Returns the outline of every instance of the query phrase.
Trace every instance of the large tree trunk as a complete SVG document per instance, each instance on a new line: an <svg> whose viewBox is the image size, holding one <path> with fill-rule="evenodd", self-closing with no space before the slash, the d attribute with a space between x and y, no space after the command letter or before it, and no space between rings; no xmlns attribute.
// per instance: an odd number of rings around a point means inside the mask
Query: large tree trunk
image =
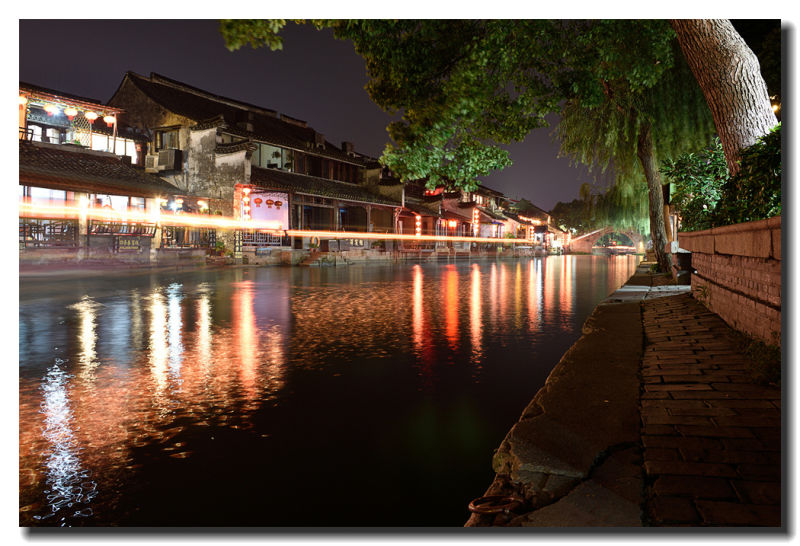
<svg viewBox="0 0 800 546"><path fill-rule="evenodd" d="M741 150L755 143L757 138L767 134L778 122L772 110L766 85L761 74L757 58L728 20L671 20L671 24L677 34L679 44L703 92L713 117L731 175L739 172L739 162Z"/></svg>
<svg viewBox="0 0 800 546"><path fill-rule="evenodd" d="M666 248L668 242L665 229L663 191L652 139L650 122L645 121L641 126L637 140L637 154L647 180L649 199L649 212L651 236L654 250L660 271L668 273L671 269L671 260Z"/></svg>

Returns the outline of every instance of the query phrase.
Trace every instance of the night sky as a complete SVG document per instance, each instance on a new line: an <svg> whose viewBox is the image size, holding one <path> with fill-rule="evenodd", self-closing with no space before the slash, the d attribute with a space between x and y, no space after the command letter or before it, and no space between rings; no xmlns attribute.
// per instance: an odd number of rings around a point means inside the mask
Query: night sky
<svg viewBox="0 0 800 546"><path fill-rule="evenodd" d="M267 47L256 50L246 47L234 52L227 51L218 29L218 20L137 21L19 20L20 81L102 101L109 101L127 70L146 76L154 72L216 94L271 109L304 120L338 146L345 140L354 142L356 150L378 158L388 140L385 128L391 118L372 102L364 89L367 78L363 60L356 54L351 43L334 39L330 30L316 31L312 26L289 24L283 32L284 50L272 52ZM532 132L524 142L510 146L513 166L485 178L486 185L511 197L526 198L548 211L558 201L569 201L577 197L580 184L593 180L583 167L572 167L567 159L557 157L557 146L550 137L552 127Z"/></svg>

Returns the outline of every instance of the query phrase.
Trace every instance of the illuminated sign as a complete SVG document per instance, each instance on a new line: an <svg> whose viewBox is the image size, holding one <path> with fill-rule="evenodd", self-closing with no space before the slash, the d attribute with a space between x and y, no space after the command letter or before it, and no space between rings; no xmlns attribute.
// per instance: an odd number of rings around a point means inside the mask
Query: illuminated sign
<svg viewBox="0 0 800 546"><path fill-rule="evenodd" d="M249 210L250 218L255 221L264 222L269 222L274 225L278 223L283 227L278 229L287 229L289 226L289 216L288 193L261 191L257 189L253 189L250 194Z"/></svg>

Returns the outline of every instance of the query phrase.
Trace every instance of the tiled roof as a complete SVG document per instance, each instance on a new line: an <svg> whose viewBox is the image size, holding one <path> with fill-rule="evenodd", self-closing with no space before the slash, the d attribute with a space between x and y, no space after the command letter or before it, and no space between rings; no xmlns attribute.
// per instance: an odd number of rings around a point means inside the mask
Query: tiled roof
<svg viewBox="0 0 800 546"><path fill-rule="evenodd" d="M221 144L217 144L215 151L218 154L223 154L232 153L243 150L250 150L252 151L256 149L256 145L249 141L244 141L244 142Z"/></svg>
<svg viewBox="0 0 800 546"><path fill-rule="evenodd" d="M483 207L477 207L480 211L488 216L493 219L498 220L505 220L506 218L504 215L491 210L491 209Z"/></svg>
<svg viewBox="0 0 800 546"><path fill-rule="evenodd" d="M75 95L52 89L20 81L19 86L20 89L28 92L48 95L52 95L55 98L63 98L69 100L95 104L99 107L106 108L110 110L121 110L118 108L104 106L101 101L96 99Z"/></svg>
<svg viewBox="0 0 800 546"><path fill-rule="evenodd" d="M481 182L475 191L477 193L481 193L488 194L492 195L496 197L506 197L502 192L492 189L488 187L482 182Z"/></svg>
<svg viewBox="0 0 800 546"><path fill-rule="evenodd" d="M526 220L521 219L517 214L510 211L505 211L504 216L520 224L525 225L533 225L532 223Z"/></svg>
<svg viewBox="0 0 800 546"><path fill-rule="evenodd" d="M417 214L425 216L430 216L440 218L443 216L438 212L438 205L435 210L430 208L422 204L411 203L406 200L405 208L413 214Z"/></svg>
<svg viewBox="0 0 800 546"><path fill-rule="evenodd" d="M94 152L65 145L45 144L20 140L19 145L19 178L21 183L68 190L116 192L127 195L152 197L160 195L187 194L156 176L146 173L141 168L137 168L122 162L119 157L99 152Z"/></svg>
<svg viewBox="0 0 800 546"><path fill-rule="evenodd" d="M399 202L371 192L362 186L354 184L334 181L326 179L274 169L267 169L252 167L250 183L265 188L283 190L301 194L378 204L400 206Z"/></svg>
<svg viewBox="0 0 800 546"><path fill-rule="evenodd" d="M126 76L133 84L154 101L173 113L183 116L199 123L205 124L221 115L226 125L225 132L239 136L312 153L321 156L361 165L367 163L359 154L349 155L326 140L324 149L315 147L315 130L297 121L292 122L281 119L275 111L216 95L164 77L154 74L147 78L128 71ZM244 129L236 124L246 122L252 124L252 131Z"/></svg>

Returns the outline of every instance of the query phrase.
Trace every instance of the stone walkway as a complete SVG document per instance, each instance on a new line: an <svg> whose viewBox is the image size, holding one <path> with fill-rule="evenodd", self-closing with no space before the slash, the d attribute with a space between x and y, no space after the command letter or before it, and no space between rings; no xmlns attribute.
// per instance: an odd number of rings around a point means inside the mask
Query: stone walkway
<svg viewBox="0 0 800 546"><path fill-rule="evenodd" d="M645 478L645 517L650 525L677 526L781 526L781 394L778 388L753 384L748 360L736 350L729 326L687 294L642 301L645 347L642 361L641 432Z"/></svg>
<svg viewBox="0 0 800 546"><path fill-rule="evenodd" d="M662 526L714 527L779 526L787 521L781 517L781 393L779 388L754 384L751 361L737 349L733 330L691 296L688 286L671 285L666 277L649 273L649 263L642 263L627 284L599 305L584 325L583 335L564 356L498 448L493 459L496 477L484 495L514 496L523 503L512 511L495 515L472 514L466 526L613 527Z"/></svg>

